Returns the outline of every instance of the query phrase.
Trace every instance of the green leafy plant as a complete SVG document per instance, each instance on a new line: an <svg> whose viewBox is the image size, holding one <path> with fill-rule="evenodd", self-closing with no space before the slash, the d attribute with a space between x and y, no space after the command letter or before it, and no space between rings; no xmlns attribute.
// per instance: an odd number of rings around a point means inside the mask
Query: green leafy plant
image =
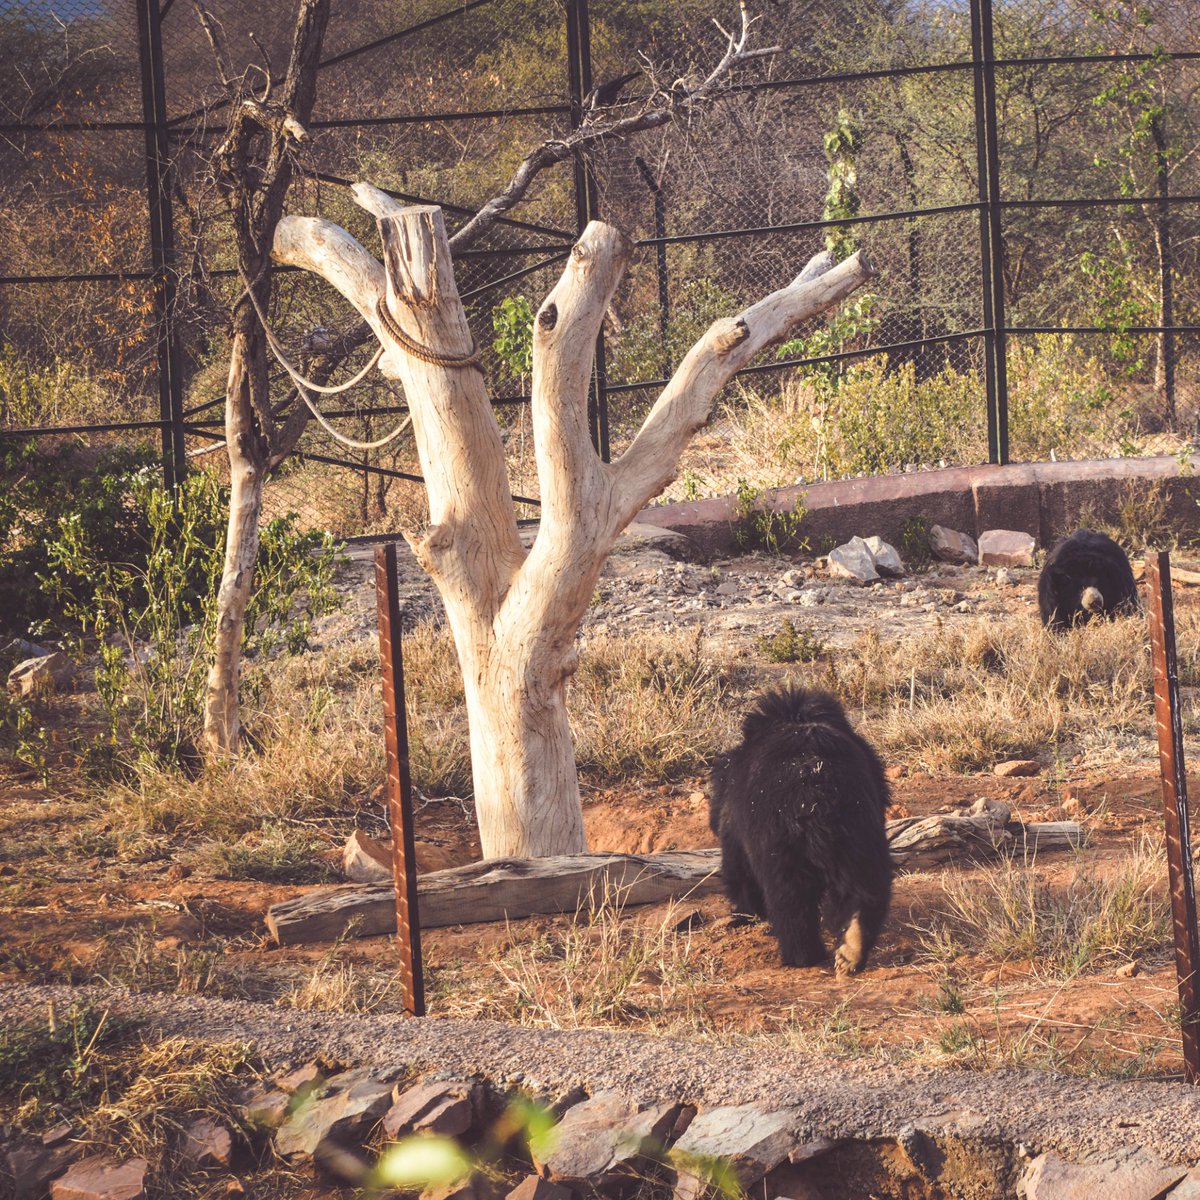
<svg viewBox="0 0 1200 1200"><path fill-rule="evenodd" d="M900 526L899 549L902 560L911 571L918 572L924 571L931 565L933 558L930 538L931 524L927 518L919 515L904 519Z"/></svg>
<svg viewBox="0 0 1200 1200"><path fill-rule="evenodd" d="M780 628L771 636L758 636L755 645L770 661L778 663L803 663L815 661L823 655L826 649L826 643L808 628L797 629L791 620L785 620Z"/></svg>
<svg viewBox="0 0 1200 1200"><path fill-rule="evenodd" d="M856 217L860 210L860 199L857 189L856 155L862 147L865 136L848 109L839 108L835 126L824 135L824 151L828 166L828 186L822 218L827 221ZM858 246L851 225L835 225L826 232L826 246L840 262L853 254Z"/></svg>
<svg viewBox="0 0 1200 1200"><path fill-rule="evenodd" d="M736 491L735 538L739 546L748 550L762 550L774 556L782 555L785 549L804 551L808 549L808 539L801 536L800 531L807 509L802 498L796 500L791 510L777 511L760 489L739 478Z"/></svg>
<svg viewBox="0 0 1200 1200"><path fill-rule="evenodd" d="M228 503L227 492L213 476L197 472L170 492L143 470L127 480L125 495L147 540L129 560L114 559L104 531L96 529L78 511L60 517L54 537L47 541L47 572L41 579L43 590L57 602L62 617L75 627L77 654L93 646L98 659L94 680L108 723L108 753L118 759L126 742L134 759L145 756L158 763L178 762L190 754L195 742L216 613L215 599L223 562L222 542ZM329 534L297 532L294 515L269 522L261 532L257 584L246 613L244 650L248 660L282 650L295 654L307 648L311 620L336 606L332 577L338 560Z"/></svg>
<svg viewBox="0 0 1200 1200"><path fill-rule="evenodd" d="M504 298L492 311L492 324L495 335L492 346L507 371L525 385L532 371L533 325L534 314L529 301L523 294Z"/></svg>
<svg viewBox="0 0 1200 1200"><path fill-rule="evenodd" d="M144 513L134 499L134 491L155 468L156 458L144 447L89 453L71 442L45 449L32 439L0 448L0 630L24 634L33 623L58 617L58 598L37 582L49 572L49 545L57 538L60 522L70 517L84 535L115 561L137 562L145 558L149 535ZM74 583L82 599L86 589L86 581L80 578Z"/></svg>

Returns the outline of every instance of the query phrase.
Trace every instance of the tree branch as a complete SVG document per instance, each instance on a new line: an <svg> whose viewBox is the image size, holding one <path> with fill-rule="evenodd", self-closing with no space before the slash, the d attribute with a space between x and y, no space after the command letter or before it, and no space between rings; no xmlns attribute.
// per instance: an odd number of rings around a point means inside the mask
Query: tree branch
<svg viewBox="0 0 1200 1200"><path fill-rule="evenodd" d="M629 448L611 466L614 491L614 515L617 531L629 523L643 506L676 476L679 456L694 433L706 423L715 397L730 379L764 349L784 341L799 324L835 306L874 275L874 270L861 251L835 266L828 251L816 256L792 283L733 317L717 320L687 354L651 410Z"/></svg>
<svg viewBox="0 0 1200 1200"><path fill-rule="evenodd" d="M632 253L633 245L622 231L601 222L591 222L577 242L562 276L540 308L534 321L532 415L535 451L544 523L566 526L577 521L586 501L595 501L601 465L590 438L586 400L597 339L605 313Z"/></svg>
<svg viewBox="0 0 1200 1200"><path fill-rule="evenodd" d="M506 188L487 202L450 240L451 252L458 253L475 243L507 212L521 202L533 182L542 171L596 145L667 125L682 117L688 117L701 104L712 99L724 88L729 76L748 63L780 52L780 46L749 49L750 32L757 18L751 17L745 0L740 0L741 30L738 36L731 35L714 22L727 39L727 47L721 59L702 82L690 88L681 79L668 89L656 89L647 97L638 111L627 116L608 120L590 119L565 138L548 140L526 155Z"/></svg>

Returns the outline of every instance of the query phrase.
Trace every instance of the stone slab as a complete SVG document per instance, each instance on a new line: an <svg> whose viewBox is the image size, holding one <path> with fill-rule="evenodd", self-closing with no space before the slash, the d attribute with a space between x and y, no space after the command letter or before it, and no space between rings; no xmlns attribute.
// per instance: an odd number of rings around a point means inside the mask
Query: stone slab
<svg viewBox="0 0 1200 1200"><path fill-rule="evenodd" d="M392 1085L364 1068L335 1076L289 1114L275 1134L275 1148L283 1157L294 1160L312 1159L325 1141L347 1142L362 1134L387 1111L392 1099Z"/></svg>
<svg viewBox="0 0 1200 1200"><path fill-rule="evenodd" d="M730 1163L742 1187L747 1189L781 1164L789 1160L789 1156L808 1140L798 1135L798 1115L794 1109L768 1110L759 1105L745 1104L711 1109L696 1116L673 1149L677 1175L676 1196L683 1200L690 1200L704 1192L706 1184L703 1174L688 1168L688 1159L704 1161L719 1159Z"/></svg>
<svg viewBox="0 0 1200 1200"><path fill-rule="evenodd" d="M1027 1200L1157 1200L1168 1190L1188 1174L1187 1166L1168 1166L1140 1146L1128 1150L1074 1164L1052 1152L1038 1156L1030 1165L1017 1187Z"/></svg>
<svg viewBox="0 0 1200 1200"><path fill-rule="evenodd" d="M647 1106L613 1092L602 1092L568 1109L559 1123L542 1136L531 1139L530 1148L535 1168L543 1178L562 1183L594 1183L630 1169L646 1154L660 1152L679 1112L680 1104L659 1104Z"/></svg>
<svg viewBox="0 0 1200 1200"><path fill-rule="evenodd" d="M59 1179L51 1185L51 1200L141 1200L144 1195L144 1181L148 1166L146 1159L136 1158L122 1161L105 1154L97 1154L77 1162Z"/></svg>

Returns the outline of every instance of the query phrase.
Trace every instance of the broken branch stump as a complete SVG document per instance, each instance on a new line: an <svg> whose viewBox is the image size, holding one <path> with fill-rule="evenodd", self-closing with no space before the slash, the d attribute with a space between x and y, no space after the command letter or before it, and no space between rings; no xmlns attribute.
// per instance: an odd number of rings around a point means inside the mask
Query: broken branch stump
<svg viewBox="0 0 1200 1200"><path fill-rule="evenodd" d="M493 859L421 875L418 881L419 922L423 928L487 922L572 911L615 890L622 905L633 906L720 891L720 850L707 849L641 855L589 854L536 858ZM888 822L888 833L894 865L900 870L924 870L953 861L985 860L1025 850L1042 852L1079 847L1084 836L1078 822L1023 823L1009 820L1006 807L998 805L978 815L943 814ZM265 921L276 944L289 945L395 932L395 900L391 884L323 889L270 906Z"/></svg>

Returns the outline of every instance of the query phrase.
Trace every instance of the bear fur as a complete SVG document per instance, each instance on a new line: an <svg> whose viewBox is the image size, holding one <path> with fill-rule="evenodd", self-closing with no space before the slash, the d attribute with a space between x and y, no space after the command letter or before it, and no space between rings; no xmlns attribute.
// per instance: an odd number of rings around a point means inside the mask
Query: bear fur
<svg viewBox="0 0 1200 1200"><path fill-rule="evenodd" d="M1055 631L1062 631L1097 617L1110 618L1118 614L1136 612L1138 605L1138 593L1128 558L1120 546L1105 534L1081 528L1058 543L1049 554L1040 574L1038 590L1039 606L1043 623Z"/></svg>
<svg viewBox="0 0 1200 1200"><path fill-rule="evenodd" d="M710 824L721 843L723 884L735 911L768 919L778 940L784 966L812 966L828 957L820 927L821 909L839 939L834 961L839 974L850 974L863 968L885 921L891 896L892 866L884 819L890 796L882 765L872 747L852 728L839 701L829 693L792 687L769 691L759 698L744 718L742 743L718 757L711 772Z"/></svg>

